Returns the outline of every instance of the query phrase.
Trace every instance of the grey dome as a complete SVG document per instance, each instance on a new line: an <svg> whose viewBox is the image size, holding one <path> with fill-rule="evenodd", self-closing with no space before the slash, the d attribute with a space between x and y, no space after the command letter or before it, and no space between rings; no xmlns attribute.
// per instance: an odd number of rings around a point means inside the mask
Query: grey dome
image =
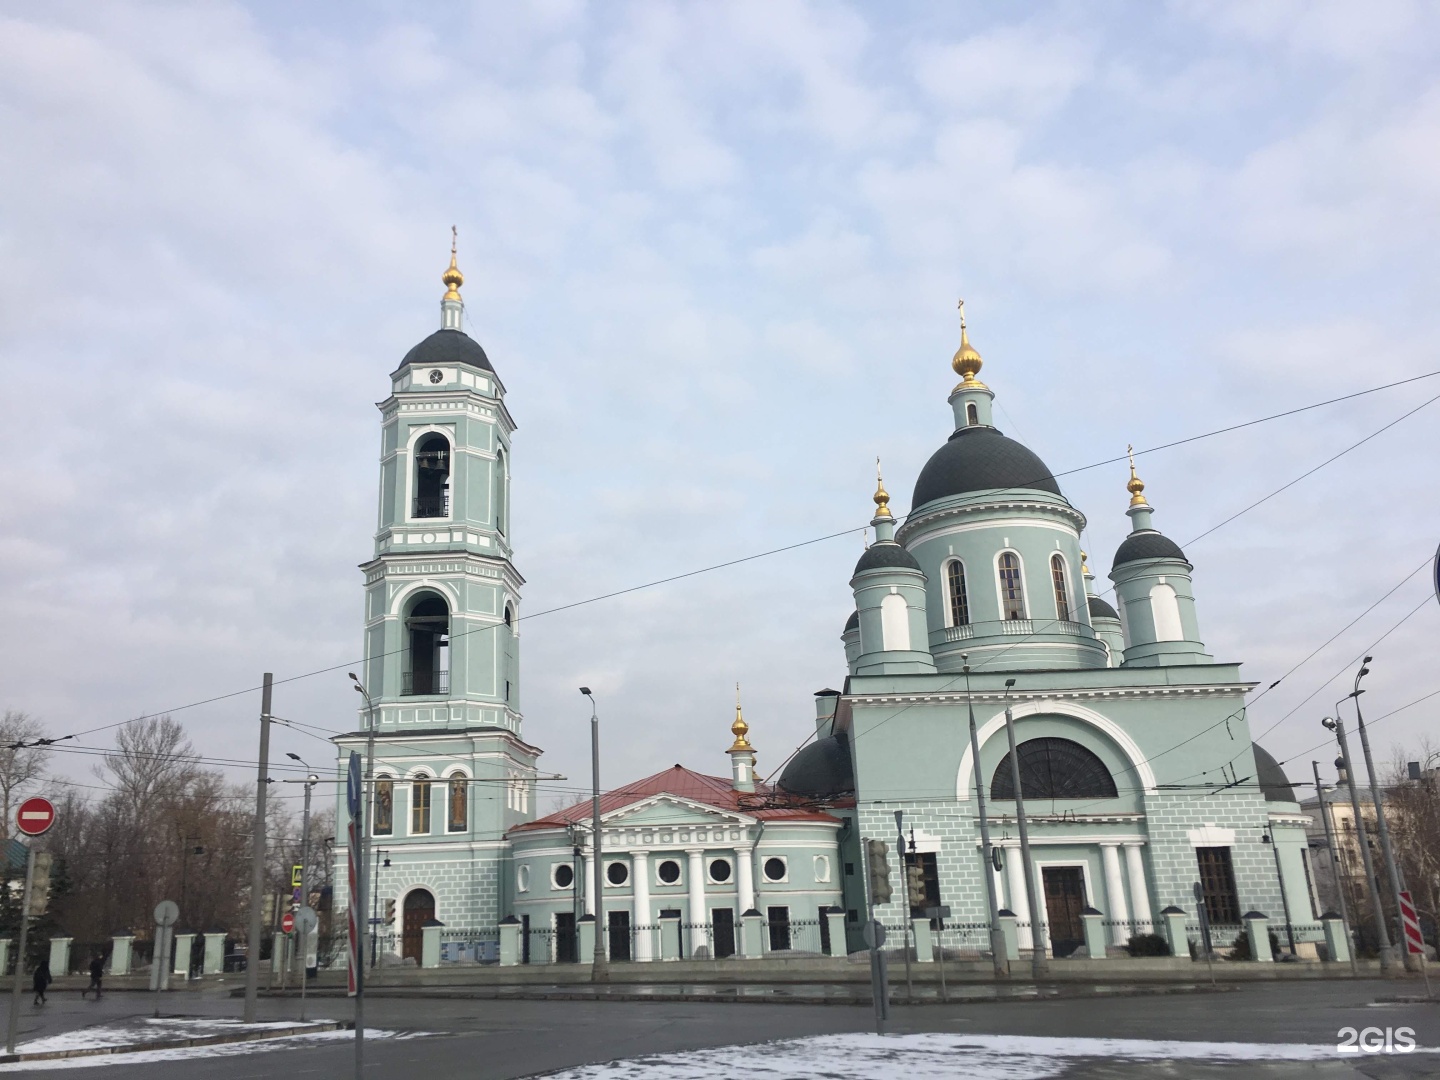
<svg viewBox="0 0 1440 1080"><path fill-rule="evenodd" d="M788 794L817 797L832 797L855 792L855 783L848 736L842 731L829 737L820 739L796 753L785 768L777 785Z"/></svg>
<svg viewBox="0 0 1440 1080"><path fill-rule="evenodd" d="M1256 778L1266 802L1296 803L1297 799L1292 785L1282 768L1270 754L1257 744L1251 744L1256 763Z"/></svg>
<svg viewBox="0 0 1440 1080"><path fill-rule="evenodd" d="M920 472L913 493L912 510L939 499L974 491L997 489L1033 489L1061 496L1060 489L1049 469L1032 451L993 428L984 426L971 426L958 429L944 445L932 455Z"/></svg>
<svg viewBox="0 0 1440 1080"><path fill-rule="evenodd" d="M462 331L451 329L441 329L431 334L408 351L400 366L412 365L420 367L451 363L462 363L489 371L494 371L482 347Z"/></svg>
<svg viewBox="0 0 1440 1080"><path fill-rule="evenodd" d="M1096 596L1090 596L1088 600L1088 608L1091 618L1107 618L1119 621L1119 616L1116 610L1104 600Z"/></svg>
<svg viewBox="0 0 1440 1080"><path fill-rule="evenodd" d="M858 610L851 614L846 623L842 635L847 634L853 630L858 630L859 626L859 615Z"/></svg>
<svg viewBox="0 0 1440 1080"><path fill-rule="evenodd" d="M1151 559L1164 558L1175 559L1188 562L1181 548L1174 542L1157 531L1147 530L1130 534L1117 550L1112 567L1126 563Z"/></svg>
<svg viewBox="0 0 1440 1080"><path fill-rule="evenodd" d="M854 573L858 574L864 571L882 568L902 568L917 571L921 569L917 561L904 547L892 541L878 541L867 549L857 562Z"/></svg>

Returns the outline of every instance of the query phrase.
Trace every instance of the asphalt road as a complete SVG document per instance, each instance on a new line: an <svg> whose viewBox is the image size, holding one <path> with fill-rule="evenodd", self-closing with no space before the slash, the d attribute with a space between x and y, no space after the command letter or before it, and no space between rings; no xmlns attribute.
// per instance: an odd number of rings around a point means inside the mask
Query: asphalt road
<svg viewBox="0 0 1440 1080"><path fill-rule="evenodd" d="M420 1076L426 1079L508 1080L576 1065L661 1052L802 1036L873 1030L873 1014L867 1006L667 1002L503 1001L375 997L367 1003L367 1026L435 1033L427 1038L369 1044L366 1077ZM1322 1044L1333 1045L1342 1026L1411 1026L1421 1046L1440 1046L1440 1004L1376 1005L1377 997L1416 992L1407 984L1335 981L1252 984L1218 993L1168 994L895 1008L891 1028L900 1031ZM1109 1059L1071 1062L1064 1076L1078 1080L1118 1080L1133 1077L1379 1078L1440 1076L1440 1055L1343 1056L1327 1062L1209 1065L1191 1061L1170 1065ZM87 1068L79 1077L232 1080L261 1077L352 1077L353 1047L346 1043L213 1059ZM97 1004L55 994L46 1009L22 1012L22 1039L149 1013L149 995L117 992ZM241 1002L211 992L167 998L167 1014L238 1016ZM349 1019L350 1003L333 999L311 1002L310 1018ZM261 999L260 1019L297 1018L297 1000Z"/></svg>

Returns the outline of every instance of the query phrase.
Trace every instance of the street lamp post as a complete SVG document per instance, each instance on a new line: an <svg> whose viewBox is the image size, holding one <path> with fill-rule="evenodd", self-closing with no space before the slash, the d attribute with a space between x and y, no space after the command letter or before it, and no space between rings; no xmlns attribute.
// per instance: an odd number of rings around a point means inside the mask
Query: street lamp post
<svg viewBox="0 0 1440 1080"><path fill-rule="evenodd" d="M1008 699L1016 681L1012 677L1005 682L1005 719L1013 782L1023 875L1027 886L1028 912L1032 929L1032 976L1038 980L1048 975L1047 942L1045 928L1040 916L1038 891L1032 871L1032 862L1012 709ZM977 784L980 776L977 757L976 770Z"/></svg>
<svg viewBox="0 0 1440 1080"><path fill-rule="evenodd" d="M1357 716L1357 729L1359 734L1377 821L1377 827L1398 920L1401 909L1400 894L1403 888L1395 859L1383 803L1383 799L1374 765L1359 696L1365 692L1360 687L1360 682L1370 671L1369 667L1372 657L1366 656L1355 678L1352 692L1349 696L1353 699ZM1407 948L1400 948L1401 959L1407 970L1419 970L1420 958L1412 955ZM1399 934L1403 942L1404 932L1402 927Z"/></svg>
<svg viewBox="0 0 1440 1080"><path fill-rule="evenodd" d="M372 847L372 780L375 748L376 720L373 700L356 675L352 671L349 675L357 692L361 694L366 704L367 743L364 775L362 780L360 796L360 849L356 854L356 888L361 905L366 887ZM356 956L354 1021L356 1034L355 1047L355 1080L361 1080L363 1072L364 1008L364 934L360 933L355 944Z"/></svg>
<svg viewBox="0 0 1440 1080"><path fill-rule="evenodd" d="M985 864L983 876L985 881L990 925L990 939L993 969L996 977L1005 978L1009 976L1008 956L1004 935L998 920L998 904L993 869L993 849L991 845L981 770L978 735L973 708L970 684L970 668L967 654L961 654L966 684L966 691L972 759L972 779L976 795L983 858Z"/></svg>
<svg viewBox="0 0 1440 1080"><path fill-rule="evenodd" d="M1312 760L1312 768L1314 775L1317 798L1317 807L1321 814L1332 870L1335 874L1337 894L1343 926L1348 940L1351 930L1351 919L1345 894L1345 887L1336 845L1334 839L1331 819L1318 769L1318 762ZM1352 976L1357 974L1355 951L1352 943L1349 953Z"/></svg>
<svg viewBox="0 0 1440 1080"><path fill-rule="evenodd" d="M1343 723L1337 703L1336 716L1322 721L1324 726L1335 732L1338 741L1355 819L1355 828L1367 889L1371 900L1382 973L1389 974L1393 971L1395 957L1389 939L1363 820L1363 816Z"/></svg>
<svg viewBox="0 0 1440 1080"><path fill-rule="evenodd" d="M591 729L592 771L592 806L593 880L595 919L592 982L607 982L609 978L607 942L604 935L603 878L599 752L598 711L591 688L581 686L580 692L590 700L592 706Z"/></svg>
<svg viewBox="0 0 1440 1080"><path fill-rule="evenodd" d="M1277 874L1277 884L1280 890L1283 912L1285 919L1289 947L1292 958L1298 957L1297 948L1288 897L1285 891L1280 855L1273 831L1273 826L1269 826L1262 834L1262 842L1271 846Z"/></svg>
<svg viewBox="0 0 1440 1080"><path fill-rule="evenodd" d="M287 757L302 764L309 771L304 789L304 800L302 818L302 832L300 862L301 868L301 906L309 907L309 852L311 807L313 790L320 777L297 753L287 753ZM301 966L308 970L307 958L309 954L308 946L309 932L301 934L300 951Z"/></svg>

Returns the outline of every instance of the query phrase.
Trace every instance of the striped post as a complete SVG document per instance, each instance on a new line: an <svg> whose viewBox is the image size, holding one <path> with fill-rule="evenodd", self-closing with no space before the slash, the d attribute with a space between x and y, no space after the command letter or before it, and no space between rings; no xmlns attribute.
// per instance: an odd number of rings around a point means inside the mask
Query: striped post
<svg viewBox="0 0 1440 1080"><path fill-rule="evenodd" d="M1401 921L1406 946L1408 953L1423 956L1425 949L1417 914L1411 895L1408 891L1399 891Z"/></svg>

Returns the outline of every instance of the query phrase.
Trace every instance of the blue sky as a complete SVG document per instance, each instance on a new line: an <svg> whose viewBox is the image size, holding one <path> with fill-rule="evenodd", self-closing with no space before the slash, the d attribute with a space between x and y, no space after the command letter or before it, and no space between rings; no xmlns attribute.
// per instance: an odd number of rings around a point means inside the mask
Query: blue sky
<svg viewBox="0 0 1440 1080"><path fill-rule="evenodd" d="M1058 471L1437 368L1436 252L1440 247L1440 15L1424 3L906 4L50 5L0 5L0 359L11 406L0 434L0 638L5 706L39 714L58 734L105 724L354 659L360 648L360 564L372 551L379 414L398 357L436 325L450 224L458 225L469 325L502 374L516 420L514 516L529 613L867 522L875 455L902 509L919 466L949 432L956 298L963 294L1001 425ZM741 681L762 770L774 767L809 731L810 693L844 678L840 644L858 535L521 625L526 732L553 771L585 777L583 682L595 688L606 720L607 779L620 781L673 763L722 772L734 682ZM1205 642L1262 684L1282 675L1423 562L1440 537L1432 490L1439 402L1190 548ZM1440 391L1440 378L1140 459L1159 527L1181 544ZM1423 571L1253 708L1257 731L1276 722L1419 604L1378 650L1369 709L1375 716L1440 687L1432 656L1440 622ZM1063 490L1091 520L1085 541L1101 578L1126 528L1123 465L1066 476ZM253 757L257 694L178 713L207 754ZM334 729L354 725L343 671L281 686L276 713ZM1301 707L1264 740L1281 759L1316 745L1342 679ZM1376 727L1382 757L1433 732L1438 697ZM286 732L280 748L323 760L323 744Z"/></svg>

